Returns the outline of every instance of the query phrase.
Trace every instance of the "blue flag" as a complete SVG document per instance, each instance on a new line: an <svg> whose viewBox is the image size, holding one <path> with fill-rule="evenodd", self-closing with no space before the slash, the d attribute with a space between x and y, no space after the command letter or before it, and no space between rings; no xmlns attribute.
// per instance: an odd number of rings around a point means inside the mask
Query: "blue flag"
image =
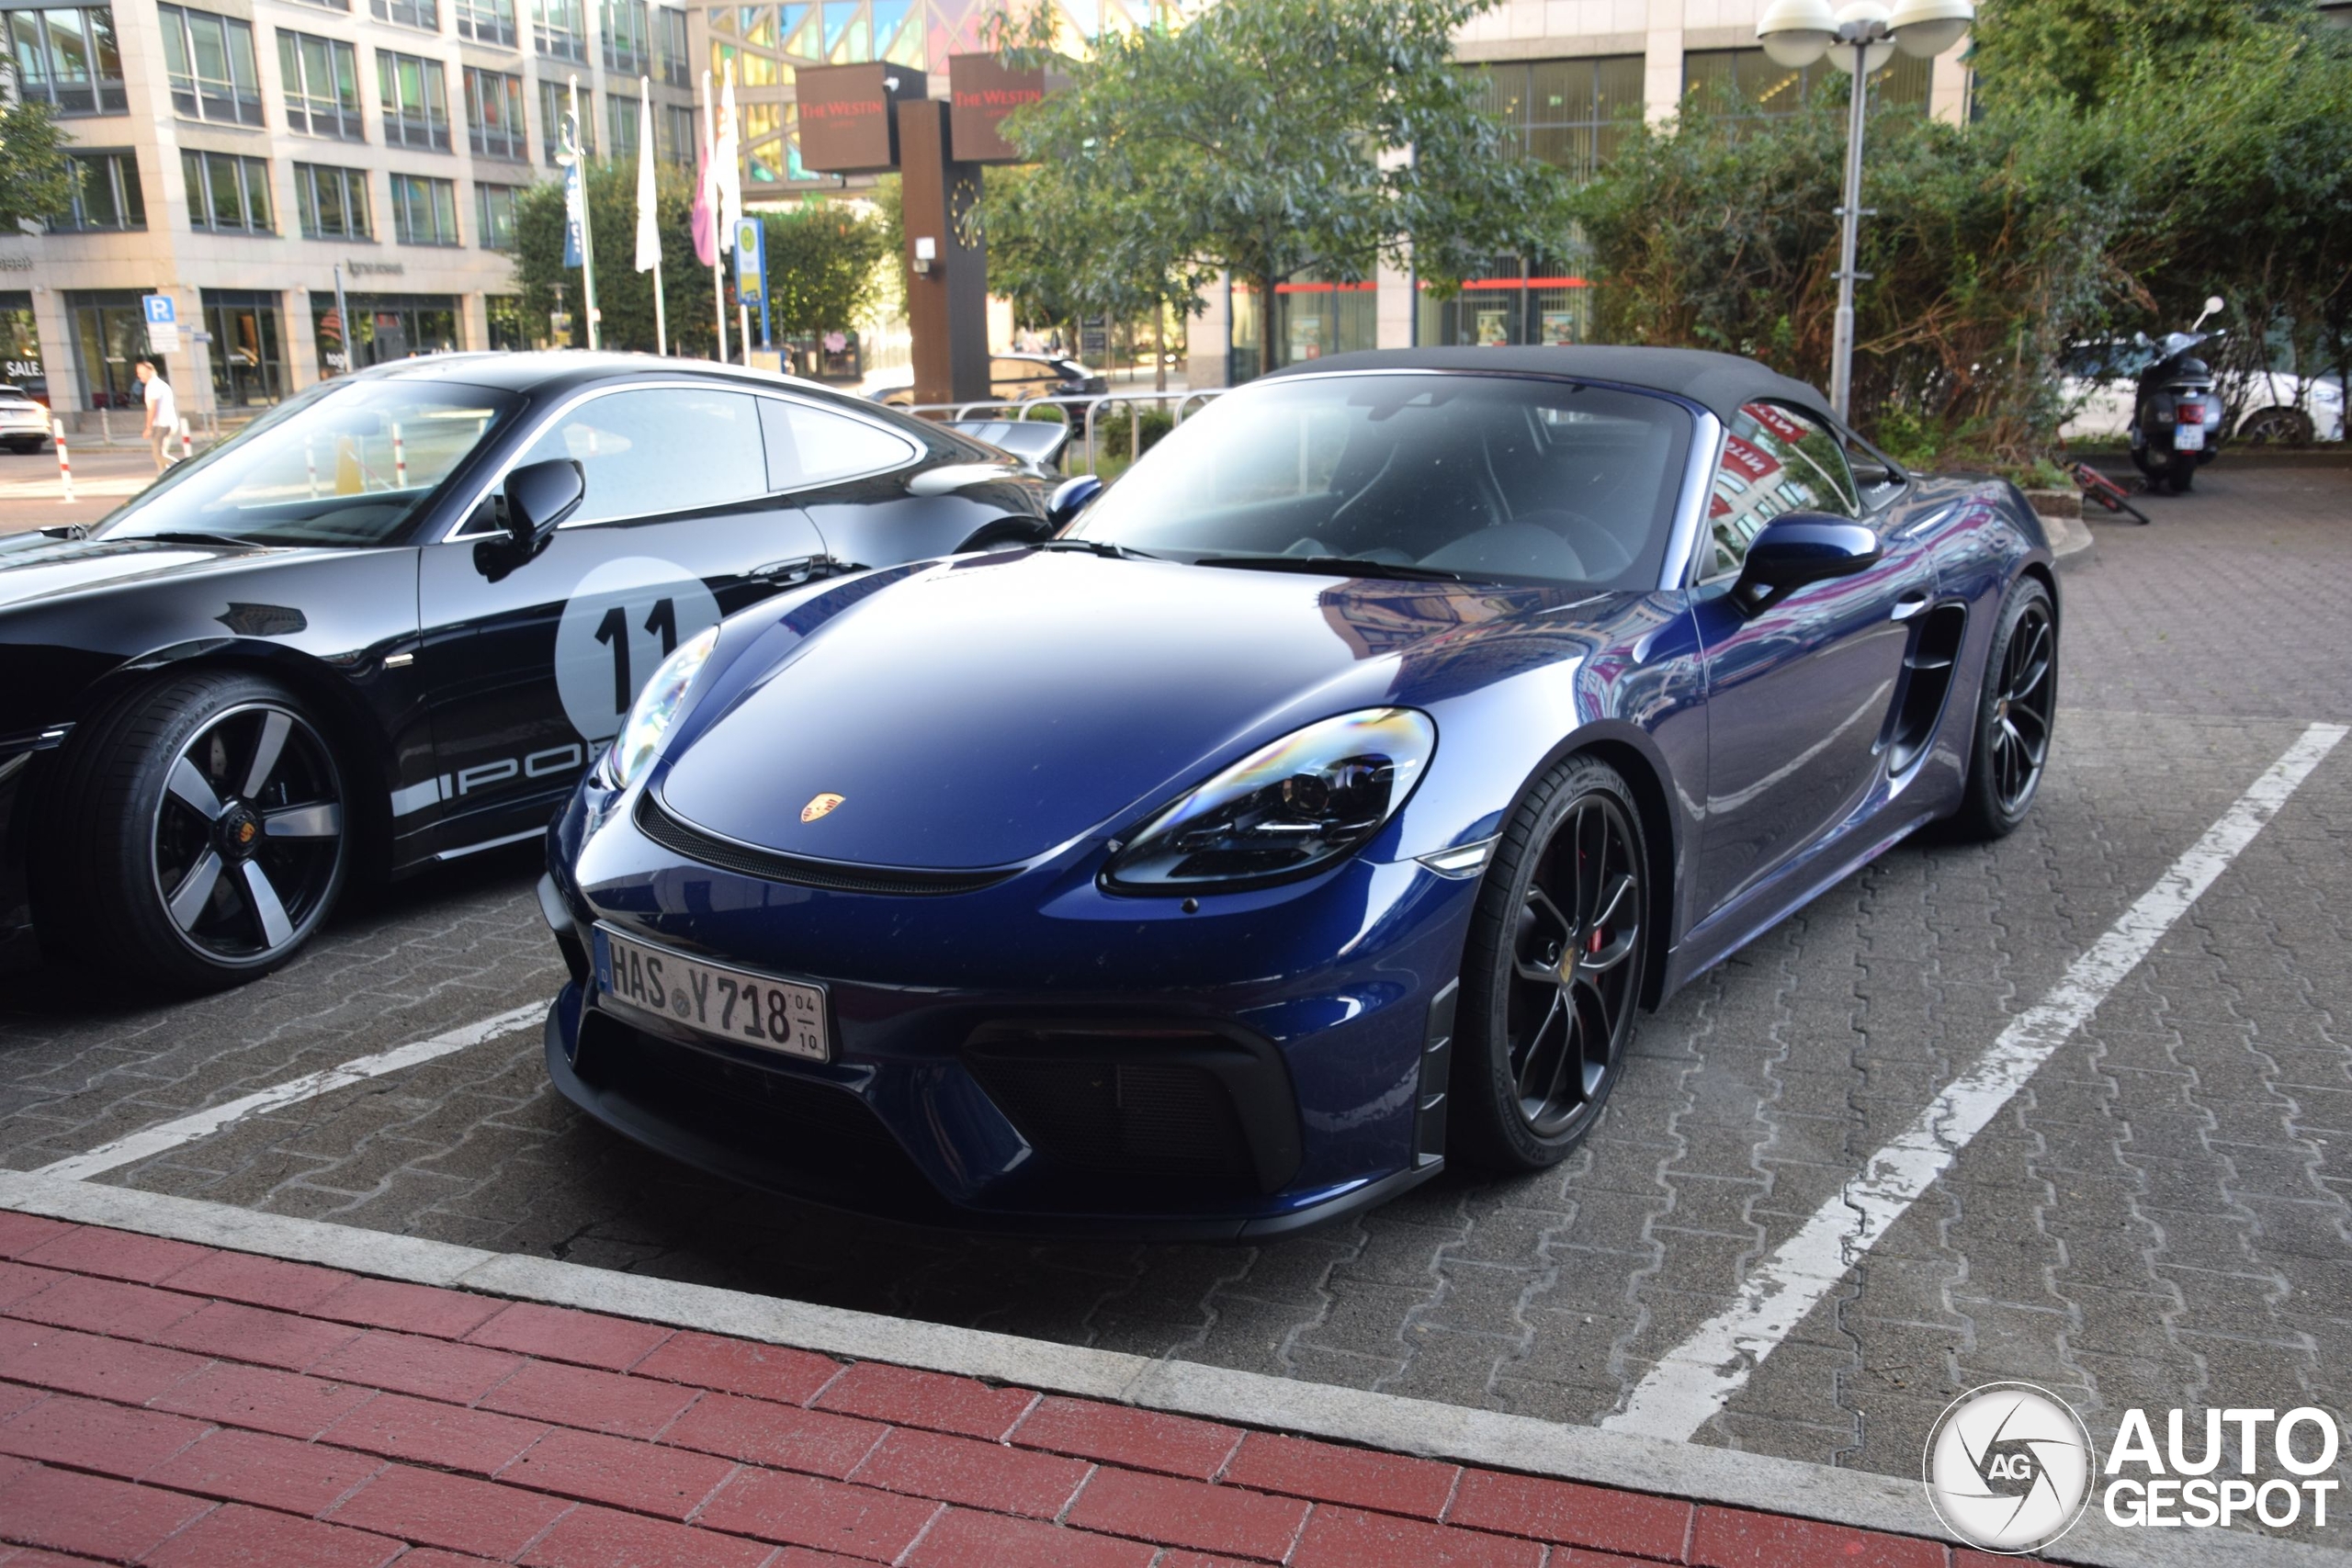
<svg viewBox="0 0 2352 1568"><path fill-rule="evenodd" d="M566 219L563 258L562 265L568 268L583 265L584 194L582 163L576 160L567 168L565 177Z"/></svg>

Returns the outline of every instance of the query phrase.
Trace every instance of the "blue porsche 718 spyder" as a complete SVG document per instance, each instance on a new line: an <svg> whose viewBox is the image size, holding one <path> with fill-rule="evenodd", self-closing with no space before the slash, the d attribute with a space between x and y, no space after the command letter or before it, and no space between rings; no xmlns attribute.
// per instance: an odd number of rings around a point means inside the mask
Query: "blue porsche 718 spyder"
<svg viewBox="0 0 2352 1568"><path fill-rule="evenodd" d="M2058 604L2052 554L2025 498L2005 481L1911 475L1839 425L1813 389L1741 358L1687 351L1554 347L1343 354L1260 379L1192 417L1109 491L1069 480L1048 542L831 579L741 612L677 648L553 830L542 902L572 975L548 1020L547 1063L562 1092L613 1129L703 1168L829 1203L920 1219L1043 1231L1242 1237L1286 1232L1387 1199L1457 1159L1508 1172L1555 1163L1589 1133L1625 1066L1635 1016L1920 826L1940 819L1980 838L2015 828L2036 796L2056 707Z"/></svg>

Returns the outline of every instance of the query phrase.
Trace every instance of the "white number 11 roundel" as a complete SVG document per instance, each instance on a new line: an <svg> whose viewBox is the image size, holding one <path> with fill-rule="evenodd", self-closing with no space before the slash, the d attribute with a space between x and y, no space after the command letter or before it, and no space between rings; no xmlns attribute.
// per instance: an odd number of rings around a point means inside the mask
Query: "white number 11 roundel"
<svg viewBox="0 0 2352 1568"><path fill-rule="evenodd" d="M563 608L556 637L555 672L560 699L571 725L592 745L612 739L636 696L654 671L678 645L718 622L718 602L699 577L674 562L650 557L626 557L604 562L584 576Z"/></svg>

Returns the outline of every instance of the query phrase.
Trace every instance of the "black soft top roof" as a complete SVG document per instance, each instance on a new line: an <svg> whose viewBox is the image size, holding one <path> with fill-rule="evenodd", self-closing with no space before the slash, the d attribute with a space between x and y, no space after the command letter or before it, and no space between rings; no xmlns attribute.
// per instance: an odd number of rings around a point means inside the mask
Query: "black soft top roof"
<svg viewBox="0 0 2352 1568"><path fill-rule="evenodd" d="M1642 387L1679 395L1709 409L1727 423L1742 403L1764 398L1788 401L1826 418L1827 400L1809 385L1781 375L1751 358L1703 350L1610 345L1513 346L1510 347L1440 347L1366 351L1340 354L1302 362L1274 372L1276 376L1379 369L1483 370L1548 375Z"/></svg>

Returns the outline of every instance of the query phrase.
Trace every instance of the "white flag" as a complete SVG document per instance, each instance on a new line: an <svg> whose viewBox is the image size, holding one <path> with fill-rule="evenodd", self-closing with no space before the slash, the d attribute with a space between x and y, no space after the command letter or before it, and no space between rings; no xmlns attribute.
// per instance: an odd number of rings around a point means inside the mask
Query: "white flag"
<svg viewBox="0 0 2352 1568"><path fill-rule="evenodd" d="M727 64L722 88L714 158L718 188L718 234L721 249L733 250L736 226L742 215L742 197L740 165L740 136L731 62Z"/></svg>
<svg viewBox="0 0 2352 1568"><path fill-rule="evenodd" d="M660 259L660 240L656 219L656 183L653 117L657 107L650 93L650 80L641 77L637 200L638 204L635 270L641 273L657 268Z"/></svg>

